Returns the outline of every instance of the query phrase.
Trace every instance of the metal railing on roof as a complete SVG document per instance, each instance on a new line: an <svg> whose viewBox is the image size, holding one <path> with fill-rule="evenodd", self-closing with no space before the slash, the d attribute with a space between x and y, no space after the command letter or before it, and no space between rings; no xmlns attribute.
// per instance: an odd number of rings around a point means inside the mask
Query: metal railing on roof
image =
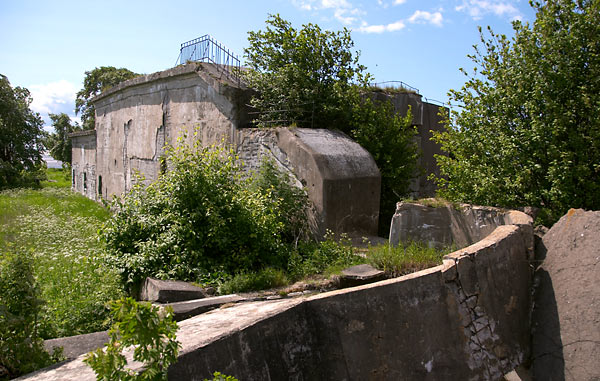
<svg viewBox="0 0 600 381"><path fill-rule="evenodd" d="M385 81L383 82L371 83L370 85L374 87L382 88L383 89L387 88L400 89L404 89L417 94L420 94L419 89L416 88L405 83L401 81Z"/></svg>
<svg viewBox="0 0 600 381"><path fill-rule="evenodd" d="M180 64L184 64L189 61L206 62L214 64L217 69L226 73L228 76L239 84L240 83L241 63L239 57L222 44L207 34L203 36L181 44L179 59Z"/></svg>

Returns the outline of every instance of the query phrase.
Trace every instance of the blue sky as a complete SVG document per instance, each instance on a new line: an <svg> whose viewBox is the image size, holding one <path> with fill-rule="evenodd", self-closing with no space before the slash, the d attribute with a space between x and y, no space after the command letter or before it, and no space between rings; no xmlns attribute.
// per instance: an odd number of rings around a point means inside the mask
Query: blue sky
<svg viewBox="0 0 600 381"><path fill-rule="evenodd" d="M419 89L424 97L444 102L449 89L461 87L465 79L458 69L473 67L466 55L473 53L473 45L479 43L478 25L485 27L490 26L496 32L512 35L511 21L515 19L532 22L536 16L526 0L267 0L111 1L62 1L0 0L0 73L6 75L13 86L29 88L33 97L32 109L40 113L48 124L47 114L64 112L75 118L74 107L75 92L81 89L85 71L101 66L125 67L135 72L148 74L173 67L176 63L181 43L208 33L241 56L247 44L247 32L264 28L268 14L278 13L298 28L307 23L317 23L324 29L339 30L345 27L351 30L356 49L361 51L361 62L375 78L376 82L402 81Z"/></svg>

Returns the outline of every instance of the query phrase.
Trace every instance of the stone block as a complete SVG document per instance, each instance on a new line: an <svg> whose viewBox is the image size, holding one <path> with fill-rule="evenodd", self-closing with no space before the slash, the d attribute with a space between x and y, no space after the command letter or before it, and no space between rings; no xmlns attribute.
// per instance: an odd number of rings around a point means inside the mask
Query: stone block
<svg viewBox="0 0 600 381"><path fill-rule="evenodd" d="M150 278L146 278L140 292L140 299L146 301L162 303L169 303L197 299L205 298L205 290L186 282L169 280L167 281Z"/></svg>
<svg viewBox="0 0 600 381"><path fill-rule="evenodd" d="M362 264L360 265L353 266L342 271L342 274L340 278L340 288L352 287L371 283L379 281L385 279L385 272L378 270L367 264Z"/></svg>
<svg viewBox="0 0 600 381"><path fill-rule="evenodd" d="M170 306L173 310L177 322L203 313L219 307L227 303L235 303L246 299L236 294L231 295L226 295L193 300L184 301L164 304L161 306Z"/></svg>

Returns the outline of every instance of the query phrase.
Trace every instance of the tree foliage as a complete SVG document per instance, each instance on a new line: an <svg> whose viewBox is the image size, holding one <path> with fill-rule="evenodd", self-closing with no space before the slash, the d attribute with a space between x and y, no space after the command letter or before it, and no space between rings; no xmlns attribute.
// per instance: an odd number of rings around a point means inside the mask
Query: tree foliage
<svg viewBox="0 0 600 381"><path fill-rule="evenodd" d="M46 144L50 151L51 156L55 159L61 161L65 164L70 165L72 160L72 146L71 139L67 136L71 133L82 129L78 124L72 124L69 116L65 113L55 114L50 113L49 116L52 121L52 125L54 128L55 132L50 134L47 139Z"/></svg>
<svg viewBox="0 0 600 381"><path fill-rule="evenodd" d="M489 39L481 33L481 44L470 57L476 66L473 72L463 71L468 79L462 89L450 91L450 98L463 106L462 112L453 112L453 126L449 121L446 131L434 135L435 139L449 155L438 157L442 177L438 179L442 194L451 199L492 205L511 206L529 205L543 208L546 213L543 222L550 222L561 216L570 207L600 209L600 83L600 2L596 0L550 0L546 2L531 2L537 13L533 26L517 21L513 23L514 36L510 39L489 29Z"/></svg>
<svg viewBox="0 0 600 381"><path fill-rule="evenodd" d="M409 114L405 117L397 116L391 102L371 100L369 84L370 76L359 62L359 53L353 51L354 44L349 31L345 29L337 32L323 31L318 25L308 24L298 30L278 15L272 15L266 20L267 28L263 31L249 32L249 47L245 52L250 69L245 74L247 82L256 92L251 102L258 112L255 122L260 126L292 126L341 130L354 139L372 154L381 172L382 178L382 188L380 224L380 233L385 234L395 207L395 203L408 193L410 179L416 175L418 151L414 140L415 132Z"/></svg>
<svg viewBox="0 0 600 381"><path fill-rule="evenodd" d="M87 130L95 128L95 110L90 101L92 98L126 80L131 79L139 75L125 68L117 68L110 66L102 66L89 71L85 71L84 86L77 94L75 103L76 107L76 113L81 115L83 129Z"/></svg>
<svg viewBox="0 0 600 381"><path fill-rule="evenodd" d="M95 371L98 380L135 381L156 381L167 380L169 366L177 361L177 357L180 345L176 338L178 326L174 319L172 308L167 306L164 310L147 302L137 302L131 298L123 298L111 303L111 309L114 322L109 332L110 341L105 348L100 348L88 354L83 360ZM127 368L128 362L122 351L128 348L133 348L133 360L143 364L143 370L139 372Z"/></svg>
<svg viewBox="0 0 600 381"><path fill-rule="evenodd" d="M266 22L267 26L265 31L249 32L249 46L245 51L250 70L244 72L249 86L258 91L251 103L259 112L256 121L261 126L286 125L314 128L337 128L344 129L347 124L349 107L347 96L354 83L364 83L368 77L363 74L365 68L358 63L359 53L351 51L354 44L347 29L338 32L324 31L317 25L309 23L297 31L288 21L284 20L278 15L270 15Z"/></svg>
<svg viewBox="0 0 600 381"><path fill-rule="evenodd" d="M7 77L0 74L0 188L17 185L21 183L40 179L43 163L41 153L43 149L43 122L39 115L28 108L32 100L28 90L20 87L12 87Z"/></svg>

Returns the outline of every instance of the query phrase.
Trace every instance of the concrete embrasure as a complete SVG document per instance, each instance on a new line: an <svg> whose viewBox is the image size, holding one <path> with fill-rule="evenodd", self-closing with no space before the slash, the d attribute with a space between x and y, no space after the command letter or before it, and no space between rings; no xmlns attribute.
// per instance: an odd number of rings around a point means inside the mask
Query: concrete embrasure
<svg viewBox="0 0 600 381"><path fill-rule="evenodd" d="M160 280L152 278L146 278L140 292L140 300L162 303L171 303L204 298L206 296L203 288L195 286L187 282L170 280Z"/></svg>

